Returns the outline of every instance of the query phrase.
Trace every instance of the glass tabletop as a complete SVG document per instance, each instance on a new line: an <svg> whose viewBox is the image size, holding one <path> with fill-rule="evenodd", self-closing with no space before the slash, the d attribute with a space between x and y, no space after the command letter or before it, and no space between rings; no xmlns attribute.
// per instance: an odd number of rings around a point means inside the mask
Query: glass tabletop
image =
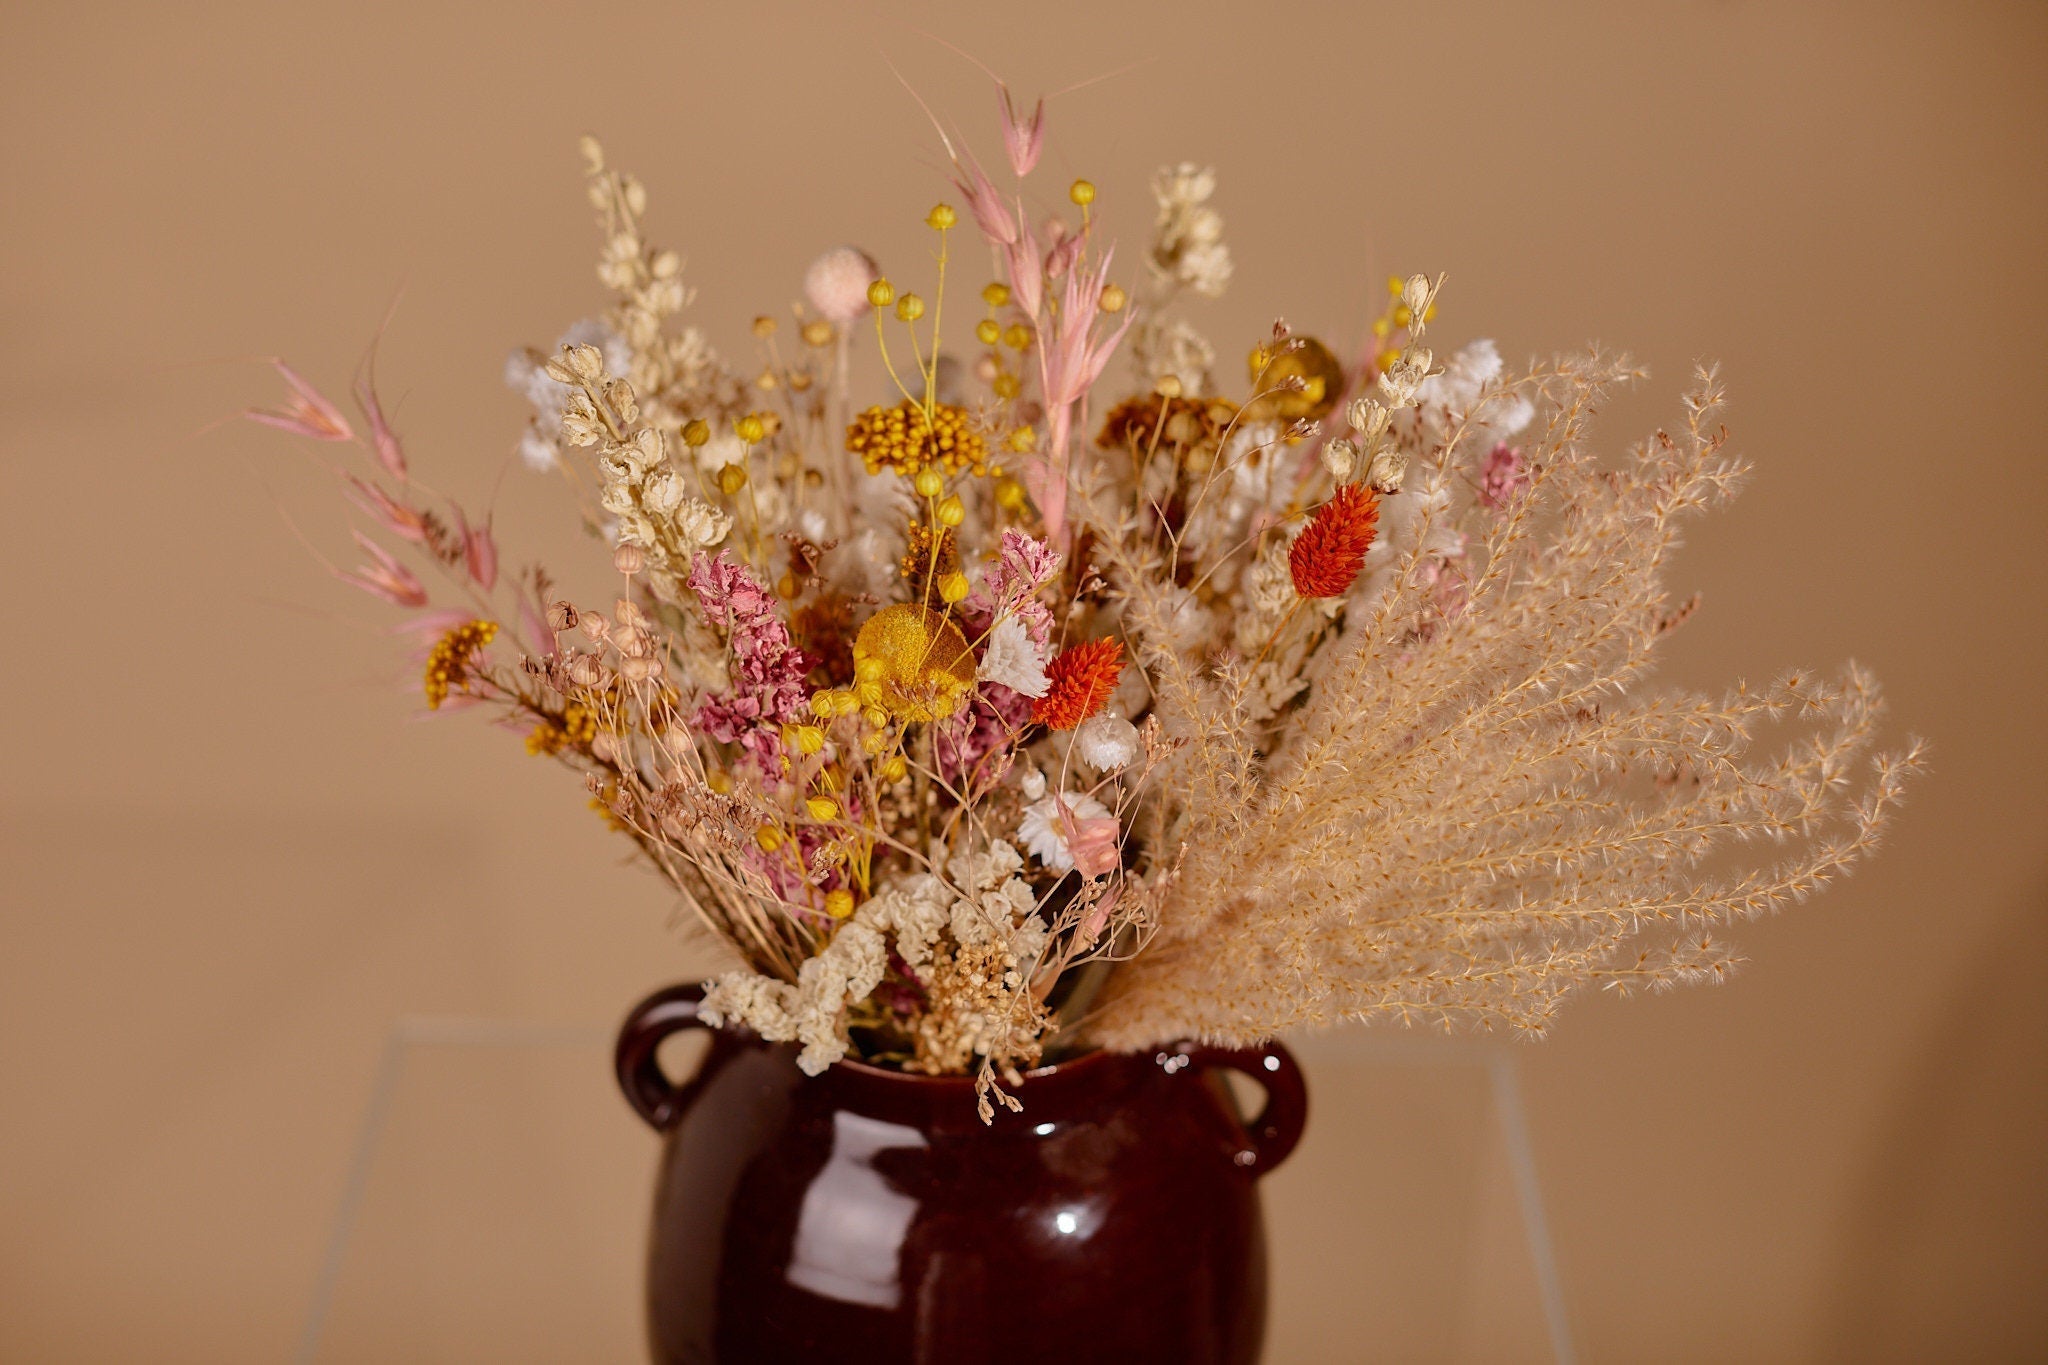
<svg viewBox="0 0 2048 1365"><path fill-rule="evenodd" d="M400 1360L533 1362L645 1360L640 1318L641 1257L658 1139L630 1113L610 1079L610 1026L558 1027L515 1022L411 1019L395 1024L383 1055L300 1341L300 1365ZM1271 1300L1265 1357L1268 1363L1573 1359L1563 1296L1545 1223L1511 1049L1341 1031L1293 1043L1309 1079L1312 1116L1300 1149L1262 1183L1271 1253Z"/></svg>

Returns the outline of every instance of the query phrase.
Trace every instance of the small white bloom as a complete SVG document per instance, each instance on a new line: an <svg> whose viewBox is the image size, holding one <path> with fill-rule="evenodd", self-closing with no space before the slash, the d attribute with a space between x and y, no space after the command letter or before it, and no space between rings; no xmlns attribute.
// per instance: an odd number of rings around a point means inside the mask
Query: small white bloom
<svg viewBox="0 0 2048 1365"><path fill-rule="evenodd" d="M1037 801L1045 795L1047 784L1045 777L1035 766L1024 766L1019 771L1020 788L1027 801Z"/></svg>
<svg viewBox="0 0 2048 1365"><path fill-rule="evenodd" d="M672 521L678 532L694 544L707 547L723 542L734 522L731 515L714 508L702 500L694 497L686 500L675 512Z"/></svg>
<svg viewBox="0 0 2048 1365"><path fill-rule="evenodd" d="M996 622L990 632L978 671L980 680L1001 684L1027 697L1043 697L1051 685L1044 669L1044 659L1023 624L1015 616L1005 616Z"/></svg>
<svg viewBox="0 0 2048 1365"><path fill-rule="evenodd" d="M1111 812L1098 801L1085 795L1070 793L1059 793L1045 796L1026 807L1020 822L1019 836L1044 866L1062 871L1072 869L1076 863L1061 826L1072 826L1084 821L1110 818Z"/></svg>
<svg viewBox="0 0 2048 1365"><path fill-rule="evenodd" d="M695 457L699 468L708 473L715 474L728 464L744 462L747 448L732 431L728 430L714 435L702 446L695 449Z"/></svg>
<svg viewBox="0 0 2048 1365"><path fill-rule="evenodd" d="M665 465L650 472L641 484L640 495L642 506L649 514L659 517L673 517L686 501L694 499L689 487L677 471Z"/></svg>
<svg viewBox="0 0 2048 1365"><path fill-rule="evenodd" d="M528 469L538 473L549 471L557 465L559 457L555 441L537 426L530 426L520 440L518 451L521 459Z"/></svg>
<svg viewBox="0 0 2048 1365"><path fill-rule="evenodd" d="M1076 746L1082 758L1097 770L1105 773L1119 771L1127 767L1135 760L1139 745L1138 731L1134 725L1121 717L1104 712L1086 721L1076 733Z"/></svg>
<svg viewBox="0 0 2048 1365"><path fill-rule="evenodd" d="M1349 478L1356 463L1357 447L1349 438L1335 437L1326 442L1321 452L1321 462L1335 480L1342 482Z"/></svg>

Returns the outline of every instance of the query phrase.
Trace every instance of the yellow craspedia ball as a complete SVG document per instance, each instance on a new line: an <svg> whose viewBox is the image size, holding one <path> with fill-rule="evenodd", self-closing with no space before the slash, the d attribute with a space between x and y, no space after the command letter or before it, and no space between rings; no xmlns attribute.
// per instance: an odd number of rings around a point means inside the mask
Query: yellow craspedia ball
<svg viewBox="0 0 2048 1365"><path fill-rule="evenodd" d="M880 610L863 625L853 646L856 669L876 674L878 705L897 720L929 721L950 713L975 681L975 663L969 643L954 621L918 604L898 604Z"/></svg>
<svg viewBox="0 0 2048 1365"><path fill-rule="evenodd" d="M1256 419L1317 420L1333 410L1346 385L1342 365L1323 343L1309 336L1299 336L1293 349L1282 351L1263 345L1254 348L1248 360L1248 373L1260 395L1256 402L1247 405L1246 412ZM1299 389L1288 386L1289 379L1301 380Z"/></svg>

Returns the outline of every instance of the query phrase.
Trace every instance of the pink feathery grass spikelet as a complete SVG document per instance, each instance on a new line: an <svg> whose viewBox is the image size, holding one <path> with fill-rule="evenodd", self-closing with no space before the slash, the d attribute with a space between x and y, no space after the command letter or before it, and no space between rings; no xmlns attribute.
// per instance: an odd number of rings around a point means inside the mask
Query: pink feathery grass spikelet
<svg viewBox="0 0 2048 1365"><path fill-rule="evenodd" d="M341 411L321 394L306 380L280 359L269 362L283 379L289 391L285 405L279 409L249 409L244 414L249 420L320 440L347 441L354 439L354 432Z"/></svg>
<svg viewBox="0 0 2048 1365"><path fill-rule="evenodd" d="M1059 544L1064 534L1073 407L1088 394L1133 321L1134 313L1127 313L1119 327L1102 337L1095 330L1099 302L1114 254L1111 247L1091 269L1075 265L1066 271L1060 307L1040 348L1041 385L1048 417L1047 451L1038 465L1026 474L1046 525L1049 539Z"/></svg>
<svg viewBox="0 0 2048 1365"><path fill-rule="evenodd" d="M964 160L956 158L954 184L967 203L978 228L991 244L999 248L1009 248L1018 244L1019 224L1002 195L970 154L965 154Z"/></svg>
<svg viewBox="0 0 2048 1365"><path fill-rule="evenodd" d="M354 539L371 559L370 563L352 572L334 571L342 580L397 606L415 608L426 606L428 594L418 578L402 563L382 547L360 532L353 532Z"/></svg>
<svg viewBox="0 0 2048 1365"><path fill-rule="evenodd" d="M424 515L394 498L382 489L353 475L345 475L347 495L358 507L384 527L386 531L407 542L423 545L427 543L427 524Z"/></svg>
<svg viewBox="0 0 2048 1365"><path fill-rule="evenodd" d="M458 528L462 539L465 569L472 578L486 593L495 587L498 569L498 553L488 520L482 526L472 526L458 507L456 513Z"/></svg>
<svg viewBox="0 0 2048 1365"><path fill-rule="evenodd" d="M1018 237L1003 248L1012 293L1017 306L1035 319L1041 311L1044 300L1044 261L1035 236L1027 223L1020 221Z"/></svg>
<svg viewBox="0 0 2048 1365"><path fill-rule="evenodd" d="M1022 179L1034 169L1042 153L1044 136L1044 99L1038 99L1028 122L1018 120L1008 89L999 83L998 87L1002 130L1006 154L1016 177Z"/></svg>
<svg viewBox="0 0 2048 1365"><path fill-rule="evenodd" d="M354 384L354 396L364 415L369 431L369 441L372 452L379 462L392 477L404 483L408 476L407 462L398 438L389 423L375 392L373 369L367 368Z"/></svg>

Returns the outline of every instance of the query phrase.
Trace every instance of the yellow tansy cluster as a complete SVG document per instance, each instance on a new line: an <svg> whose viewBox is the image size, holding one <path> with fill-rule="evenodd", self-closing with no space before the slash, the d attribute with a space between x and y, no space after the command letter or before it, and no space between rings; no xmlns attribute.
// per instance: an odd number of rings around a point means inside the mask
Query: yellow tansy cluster
<svg viewBox="0 0 2048 1365"><path fill-rule="evenodd" d="M473 657L493 640L498 629L497 623L478 619L452 628L436 642L429 654L424 671L424 693L430 709L437 709L445 701L451 689L465 685Z"/></svg>
<svg viewBox="0 0 2048 1365"><path fill-rule="evenodd" d="M948 404L935 404L928 418L923 406L906 400L888 408L869 407L848 427L847 450L861 457L870 475L884 470L914 476L928 465L939 465L954 473L967 470L978 476L1001 471L990 467L987 443L967 411Z"/></svg>
<svg viewBox="0 0 2048 1365"><path fill-rule="evenodd" d="M597 735L598 713L574 701L567 703L561 718L544 717L525 738L527 754L537 756L552 756L567 748L586 749Z"/></svg>

